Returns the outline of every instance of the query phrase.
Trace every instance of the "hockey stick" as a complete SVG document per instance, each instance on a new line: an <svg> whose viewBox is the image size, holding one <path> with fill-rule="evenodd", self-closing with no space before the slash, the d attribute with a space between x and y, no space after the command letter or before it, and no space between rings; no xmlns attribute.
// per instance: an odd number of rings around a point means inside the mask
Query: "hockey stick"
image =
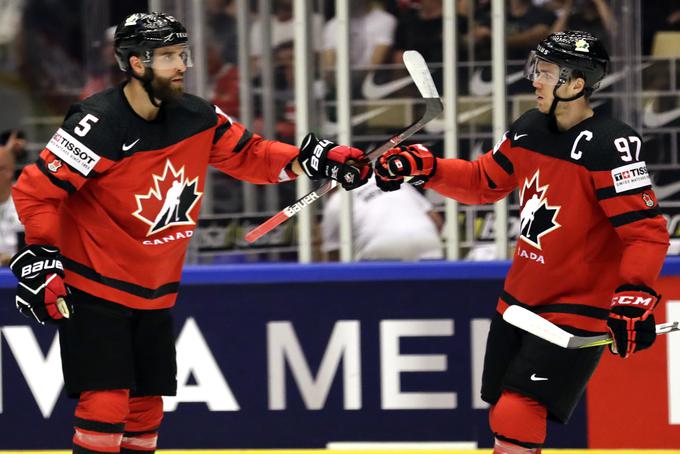
<svg viewBox="0 0 680 454"><path fill-rule="evenodd" d="M426 104L426 110L422 117L412 124L405 130L394 136L377 148L367 154L368 160L373 161L391 148L395 147L421 129L429 122L441 114L443 110L443 105L428 68L421 54L416 51L410 50L403 53L404 63ZM245 237L246 241L252 243L304 209L326 194L334 190L338 185L337 180L329 180L321 186L302 197L247 233Z"/></svg>
<svg viewBox="0 0 680 454"><path fill-rule="evenodd" d="M522 329L543 339L564 348L573 349L590 347L609 344L613 342L612 338L607 334L596 336L577 336L570 333L557 326L539 315L523 307L516 305L512 305L507 308L503 314L503 319L510 324ZM656 334L664 334L676 331L680 331L680 322L674 321L656 325Z"/></svg>

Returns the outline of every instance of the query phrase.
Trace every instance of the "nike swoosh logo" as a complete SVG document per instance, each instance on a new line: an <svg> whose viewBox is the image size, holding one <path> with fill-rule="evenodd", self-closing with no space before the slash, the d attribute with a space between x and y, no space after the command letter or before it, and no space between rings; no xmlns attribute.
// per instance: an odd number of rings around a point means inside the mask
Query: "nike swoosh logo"
<svg viewBox="0 0 680 454"><path fill-rule="evenodd" d="M546 381L549 379L545 377L537 377L535 373L531 375L530 379L533 381Z"/></svg>
<svg viewBox="0 0 680 454"><path fill-rule="evenodd" d="M515 133L514 136L514 141L516 141L521 138L529 135L525 133L526 134L519 134Z"/></svg>
<svg viewBox="0 0 680 454"><path fill-rule="evenodd" d="M676 108L671 110L659 113L655 112L653 107L654 101L650 101L645 105L643 119L643 124L648 127L653 128L661 126L671 122L680 117L680 108Z"/></svg>
<svg viewBox="0 0 680 454"><path fill-rule="evenodd" d="M627 65L624 69L608 75L601 80L600 84L598 89L602 89L612 85L622 79L628 74L630 70ZM644 63L640 64L633 68L633 71L637 72L647 68L653 63Z"/></svg>
<svg viewBox="0 0 680 454"><path fill-rule="evenodd" d="M131 149L135 144L141 140L141 138L140 138L128 145L124 144L122 145L122 149L123 151L127 151Z"/></svg>
<svg viewBox="0 0 680 454"><path fill-rule="evenodd" d="M493 91L493 81L486 81L482 79L482 69L480 68L474 72L469 83L469 90L472 95L481 96L489 96ZM524 70L516 72L507 75L505 81L508 86L520 80L524 77Z"/></svg>
<svg viewBox="0 0 680 454"><path fill-rule="evenodd" d="M365 78L362 85L362 93L365 99L371 100L384 98L389 95L412 83L413 79L409 76L408 76L388 82L380 84L376 84L374 81L375 71L370 71Z"/></svg>
<svg viewBox="0 0 680 454"><path fill-rule="evenodd" d="M481 115L493 109L492 104L488 104L460 113L458 117L458 123L465 123L471 120L476 117ZM430 121L424 128L425 131L431 133L440 133L444 131L446 127L445 119L439 118Z"/></svg>
<svg viewBox="0 0 680 454"><path fill-rule="evenodd" d="M352 126L356 126L368 120L381 114L389 109L389 105L388 107L384 107L376 108L360 114L355 115L350 118L350 122ZM326 135L333 135L337 134L338 128L337 123L326 120L323 124L323 130Z"/></svg>

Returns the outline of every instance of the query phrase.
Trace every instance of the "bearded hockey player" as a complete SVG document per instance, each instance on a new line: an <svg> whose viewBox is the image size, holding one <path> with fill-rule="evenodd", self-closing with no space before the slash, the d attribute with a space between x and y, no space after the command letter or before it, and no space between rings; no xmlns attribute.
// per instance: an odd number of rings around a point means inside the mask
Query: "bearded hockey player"
<svg viewBox="0 0 680 454"><path fill-rule="evenodd" d="M52 321L58 325L66 392L79 399L75 413L74 452L154 452L163 412L161 396L176 394L176 363L171 309L176 299L183 261L199 212L208 165L239 179L260 184L288 181L305 172L311 179L337 178L347 190L364 184L371 175L370 165L352 166L348 162L363 162L364 154L359 150L307 136L301 149L280 142L264 140L203 99L183 93L184 74L192 65L187 33L183 25L168 14L131 14L115 30L115 52L121 69L128 75L126 82L72 106L35 164L25 168L12 192L29 245L14 256L10 267L20 281L16 301L18 310L42 323Z"/></svg>
<svg viewBox="0 0 680 454"><path fill-rule="evenodd" d="M376 163L376 180L384 190L397 190L407 176L414 176L410 183L419 184L464 203L477 204L499 201L516 188L519 192L521 229L513 260L488 336L481 397L491 404L490 425L495 437L494 454L539 454L546 437L546 418L567 422L601 356L603 347L569 350L556 346L505 323L500 315L510 305L522 305L575 334L586 336L610 332L615 341L612 351L624 358L651 346L656 337L653 310L660 297L653 288L666 254L669 239L643 158L641 136L622 122L595 113L588 100L606 73L609 57L599 40L586 32L569 31L550 35L531 52L526 65L526 76L533 82L537 106L515 121L494 148L476 161L437 158L421 144L389 150Z"/></svg>

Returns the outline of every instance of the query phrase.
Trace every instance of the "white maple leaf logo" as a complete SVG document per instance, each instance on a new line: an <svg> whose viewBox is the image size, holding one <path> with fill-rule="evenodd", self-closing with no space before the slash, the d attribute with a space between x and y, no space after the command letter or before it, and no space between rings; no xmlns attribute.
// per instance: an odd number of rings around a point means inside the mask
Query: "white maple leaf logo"
<svg viewBox="0 0 680 454"><path fill-rule="evenodd" d="M147 194L143 195L135 195L137 210L131 214L149 226L147 237L174 226L197 224L190 214L203 193L198 191L198 176L191 180L185 177L185 170L184 166L176 170L168 158L162 175L151 174L153 182Z"/></svg>

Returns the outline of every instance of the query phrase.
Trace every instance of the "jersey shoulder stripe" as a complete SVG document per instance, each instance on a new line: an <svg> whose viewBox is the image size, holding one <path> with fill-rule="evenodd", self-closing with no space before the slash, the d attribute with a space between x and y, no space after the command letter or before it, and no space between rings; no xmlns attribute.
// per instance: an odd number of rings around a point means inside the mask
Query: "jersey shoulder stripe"
<svg viewBox="0 0 680 454"><path fill-rule="evenodd" d="M154 151L166 148L186 139L218 125L217 114L213 105L199 97L184 93L178 100L161 107L156 120L148 121L140 117L132 108L126 98L123 90L124 84L104 91L71 106L60 129L81 145L81 149L88 149L94 154L112 161L119 161L140 152Z"/></svg>

